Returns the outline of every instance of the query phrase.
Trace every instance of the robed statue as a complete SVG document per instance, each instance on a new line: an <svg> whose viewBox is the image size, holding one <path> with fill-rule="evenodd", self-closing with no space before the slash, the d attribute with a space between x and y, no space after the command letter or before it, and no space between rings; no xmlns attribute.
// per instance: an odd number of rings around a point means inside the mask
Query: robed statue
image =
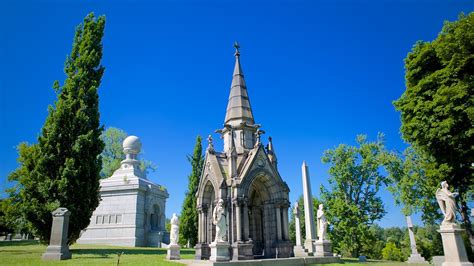
<svg viewBox="0 0 474 266"><path fill-rule="evenodd" d="M219 200L213 211L213 224L216 225L216 231L215 238L214 242L226 242L227 236L227 225L225 209L224 203L223 199L219 199Z"/></svg>
<svg viewBox="0 0 474 266"><path fill-rule="evenodd" d="M173 245L177 245L178 241L179 231L179 223L178 216L174 212L170 221L171 226L170 235L170 244Z"/></svg>
<svg viewBox="0 0 474 266"><path fill-rule="evenodd" d="M441 189L439 188L437 189L436 194L436 198L444 217L442 224L443 225L451 225L456 223L456 209L457 211L455 197L459 194L456 192L450 192L448 189L448 184L446 181L442 181L444 182L441 182Z"/></svg>
<svg viewBox="0 0 474 266"><path fill-rule="evenodd" d="M327 240L327 229L328 223L327 219L323 210L323 204L319 204L319 207L317 213L317 223L318 237L320 241L325 240Z"/></svg>

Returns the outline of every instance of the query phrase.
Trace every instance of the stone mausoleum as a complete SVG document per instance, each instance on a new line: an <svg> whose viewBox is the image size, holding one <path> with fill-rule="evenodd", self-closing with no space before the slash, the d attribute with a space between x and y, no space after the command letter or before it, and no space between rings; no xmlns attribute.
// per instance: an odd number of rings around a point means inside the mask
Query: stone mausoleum
<svg viewBox="0 0 474 266"><path fill-rule="evenodd" d="M290 257L292 250L292 246L289 241L288 226L289 188L278 172L277 161L271 138L265 148L260 139L260 135L264 133L255 122L240 62L239 47L236 43L235 66L223 129L217 130L224 142L224 151L220 152L214 150L211 136L206 150L204 167L197 192L197 206L199 214L198 225L198 243L195 248L196 252L196 259L210 259L210 245L215 239L216 227L212 221L212 212L219 199L223 199L226 207L227 231L227 240L231 247L230 260L244 260L260 258L281 258Z"/></svg>
<svg viewBox="0 0 474 266"><path fill-rule="evenodd" d="M141 149L141 143L139 138L135 136L128 136L123 143L123 147L126 158L121 163L121 167L115 171L111 177L102 180L100 190L101 202L93 214L89 225L83 232L81 236L77 242L83 244L104 244L135 247L140 246L160 247L162 242L169 243L169 234L165 229L165 208L166 200L169 196L167 190L163 187L148 180L145 172L140 169L137 157Z"/></svg>

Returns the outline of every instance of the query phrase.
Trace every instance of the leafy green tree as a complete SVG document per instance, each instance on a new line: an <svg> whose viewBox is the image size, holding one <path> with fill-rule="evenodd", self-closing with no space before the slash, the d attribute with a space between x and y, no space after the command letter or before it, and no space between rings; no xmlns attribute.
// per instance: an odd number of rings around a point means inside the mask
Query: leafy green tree
<svg viewBox="0 0 474 266"><path fill-rule="evenodd" d="M406 259L403 255L401 250L397 247L395 243L391 241L388 241L382 251L382 256L384 260L397 261L403 261Z"/></svg>
<svg viewBox="0 0 474 266"><path fill-rule="evenodd" d="M413 145L414 149L428 160L430 168L425 178L425 184L420 183L421 187L416 193L417 198L434 198L434 194L440 180L447 180L450 185L459 191L460 197L460 209L464 225L472 237L472 230L469 218L467 202L468 192L474 190L474 174L472 164L474 160L474 25L474 12L467 15L461 14L458 20L453 22L446 22L437 38L430 42L418 41L405 59L405 70L406 90L400 98L394 102L395 108L401 112L401 131L404 139ZM435 202L428 200L422 200L408 203L424 209L429 202L435 206ZM410 180L402 180L402 182L410 184ZM408 197L401 197L404 202ZM431 211L438 210L432 206Z"/></svg>
<svg viewBox="0 0 474 266"><path fill-rule="evenodd" d="M188 156L188 160L191 164L192 168L191 173L188 178L189 182L188 185L188 189L184 200L182 212L180 216L181 218L179 227L179 241L181 245L185 245L189 242L190 246L195 246L197 242L198 236L198 216L196 202L197 202L196 195L199 183L199 179L203 168L204 160L202 149L202 138L197 135L196 142L192 156Z"/></svg>
<svg viewBox="0 0 474 266"><path fill-rule="evenodd" d="M72 212L69 227L68 244L73 243L79 236L81 230L87 227L92 213L99 204L99 184L101 165L100 155L104 145L100 138L103 129L100 125L99 118L99 102L98 91L104 71L104 67L100 63L102 56L102 40L105 24L105 17L101 16L97 18L91 13L85 17L83 23L77 26L71 53L66 60L64 70L67 76L62 87L57 80L53 87L57 94L57 99L54 105L48 108L48 116L38 139L38 143L32 145L20 144L19 151L19 168L9 176L10 180L16 181L17 185L12 193L18 200L15 204L42 242L47 243L50 237L52 220L51 212L59 207L66 207Z"/></svg>
<svg viewBox="0 0 474 266"><path fill-rule="evenodd" d="M113 172L119 168L121 164L121 161L125 159L125 155L123 152L123 148L122 144L124 140L128 135L124 130L117 128L113 127L109 127L102 133L101 138L105 145L103 151L101 155L102 159L102 163L101 178L107 178L112 176ZM140 163L139 167L143 171L148 173L156 170L156 165L151 162L140 157L139 159Z"/></svg>
<svg viewBox="0 0 474 266"><path fill-rule="evenodd" d="M357 140L358 146L350 146L342 144L332 150L325 151L322 161L331 165L329 171L329 190L321 185L321 200L324 205L330 225L329 236L333 241L335 250L344 255L358 257L363 249L364 243L376 241L369 229L372 224L383 217L386 213L381 199L377 194L382 186L389 184L390 180L382 171L387 164L388 166L396 155L387 151L383 143L383 135L379 134L376 142L368 142L365 135L358 135Z"/></svg>

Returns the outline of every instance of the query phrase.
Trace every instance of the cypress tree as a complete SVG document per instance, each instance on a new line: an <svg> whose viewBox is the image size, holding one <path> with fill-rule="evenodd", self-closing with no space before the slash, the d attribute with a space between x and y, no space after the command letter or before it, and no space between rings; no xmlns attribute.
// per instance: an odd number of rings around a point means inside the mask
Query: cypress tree
<svg viewBox="0 0 474 266"><path fill-rule="evenodd" d="M196 204L196 194L198 187L199 183L199 179L201 174L204 162L204 158L202 154L202 138L199 136L197 136L196 141L194 148L193 155L188 157L188 161L191 163L192 169L191 173L188 178L189 179L188 188L184 201L181 216L179 235L179 243L182 245L186 245L188 242L192 246L196 245L197 241L198 233L198 216Z"/></svg>
<svg viewBox="0 0 474 266"><path fill-rule="evenodd" d="M56 81L53 87L58 95L54 105L48 107L48 114L37 143L27 147L23 144L20 148L20 167L10 175L10 179L18 181L16 194L19 198L18 206L38 237L44 243L49 242L52 221L51 212L59 207L65 207L71 211L71 217L69 227L68 244L74 243L80 235L80 231L87 227L91 216L99 203L99 185L101 165L101 153L104 145L100 138L103 129L100 125L99 118L99 102L98 91L104 71L104 67L100 63L102 56L102 40L105 24L105 17L101 16L97 18L91 13L85 17L82 24L77 26L71 53L66 60L64 69L66 77L63 87Z"/></svg>

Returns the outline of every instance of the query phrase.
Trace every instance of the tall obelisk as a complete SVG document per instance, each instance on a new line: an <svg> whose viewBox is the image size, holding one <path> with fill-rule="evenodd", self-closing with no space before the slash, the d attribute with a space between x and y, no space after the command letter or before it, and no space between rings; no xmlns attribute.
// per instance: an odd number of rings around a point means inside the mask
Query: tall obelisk
<svg viewBox="0 0 474 266"><path fill-rule="evenodd" d="M308 167L305 162L303 162L302 169L303 194L304 201L305 221L306 237L304 245L307 252L315 254L315 249L316 233L314 218L313 203L313 197L311 191L311 187L310 183Z"/></svg>

